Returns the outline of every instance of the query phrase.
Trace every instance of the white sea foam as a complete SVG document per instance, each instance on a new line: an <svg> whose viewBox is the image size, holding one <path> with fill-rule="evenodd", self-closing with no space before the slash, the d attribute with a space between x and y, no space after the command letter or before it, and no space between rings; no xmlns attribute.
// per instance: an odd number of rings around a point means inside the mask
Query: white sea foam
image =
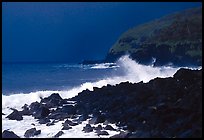
<svg viewBox="0 0 204 140"><path fill-rule="evenodd" d="M87 82L83 84L78 87L73 87L72 89L65 91L39 91L33 92L26 94L20 93L7 96L6 95L2 95L2 112L6 114L7 115L12 112L9 108L15 108L21 111L21 107L25 104L29 104L36 101L40 101L40 97L46 97L52 94L53 93L59 93L62 98L70 98L75 96L80 92L87 89L92 90L93 90L93 87L97 87L101 88L102 86L106 86L107 84L114 85L119 83L122 82L128 81L133 83L140 82L140 81L147 82L154 78L159 77L171 77L179 68L180 67L175 68L171 67L159 67L147 66L139 64L129 58L130 57L126 55L122 57L117 61L116 66L119 66L122 71L123 71L124 75L122 76L118 76L108 77L103 79L96 82ZM20 121L15 121L9 120L4 117L2 117L2 130L9 129L10 129L20 136L23 136L25 130L31 128L31 123L35 121L32 117L25 117L28 119L18 122ZM42 127L44 126L42 125L38 127L42 129L42 134L38 136L41 137L46 137L53 134L58 132L59 131L56 131L61 129L61 123L60 125L56 125L52 126L55 131L53 132L47 131L47 126ZM82 130L80 125L79 128L74 129L69 131L64 131L67 133L63 135L61 136L63 137L74 137L76 132L78 131L78 129ZM91 134L81 134L81 131L79 137L99 137L94 134L90 133ZM202 67L197 68L201 70Z"/></svg>
<svg viewBox="0 0 204 140"><path fill-rule="evenodd" d="M119 67L119 66L115 64L117 63L102 63L100 64L93 64L95 65L91 66L91 69L102 69L115 68Z"/></svg>

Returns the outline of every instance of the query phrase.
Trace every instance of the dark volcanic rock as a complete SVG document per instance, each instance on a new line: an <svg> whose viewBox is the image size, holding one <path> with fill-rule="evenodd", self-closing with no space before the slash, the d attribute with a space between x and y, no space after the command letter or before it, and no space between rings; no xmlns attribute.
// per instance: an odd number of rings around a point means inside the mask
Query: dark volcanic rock
<svg viewBox="0 0 204 140"><path fill-rule="evenodd" d="M65 124L67 124L71 126L75 126L79 124L77 123L75 123L67 119L64 123Z"/></svg>
<svg viewBox="0 0 204 140"><path fill-rule="evenodd" d="M57 112L61 112L65 113L69 115L73 115L76 114L76 110L74 106L72 105L66 105L64 106L60 107L62 108L57 108L56 112L57 110Z"/></svg>
<svg viewBox="0 0 204 140"><path fill-rule="evenodd" d="M12 110L14 111L5 118L7 118L11 120L17 120L18 121L23 120L22 114L17 110Z"/></svg>
<svg viewBox="0 0 204 140"><path fill-rule="evenodd" d="M40 103L44 104L49 108L57 107L63 104L65 102L63 100L58 93L54 93L50 95L50 96L43 99L42 99Z"/></svg>
<svg viewBox="0 0 204 140"><path fill-rule="evenodd" d="M141 82L133 84L126 82L121 83L115 86L108 86L100 88L94 88L94 91L85 90L74 97L70 99L77 102L76 106L81 115L93 114L93 116L89 122L90 124L105 123L109 122L114 123L121 128L128 131L127 133L122 132L114 137L139 137L137 138L146 137L159 137L163 138L178 137L202 137L202 70L179 69L174 75L173 77L163 78L156 78L146 83ZM91 126L87 126L91 131Z"/></svg>
<svg viewBox="0 0 204 140"><path fill-rule="evenodd" d="M45 118L40 119L38 120L40 124L45 124L51 121L49 120L51 119Z"/></svg>
<svg viewBox="0 0 204 140"><path fill-rule="evenodd" d="M101 125L98 125L98 126L93 129L95 130L102 130L103 129Z"/></svg>
<svg viewBox="0 0 204 140"><path fill-rule="evenodd" d="M81 115L77 120L77 123L82 123L80 122L84 121L88 119L88 115L86 114Z"/></svg>
<svg viewBox="0 0 204 140"><path fill-rule="evenodd" d="M55 125L53 124L57 121L53 120L52 122L49 122L45 125L48 126Z"/></svg>
<svg viewBox="0 0 204 140"><path fill-rule="evenodd" d="M96 132L98 136L103 135L108 135L110 134L106 131L97 130Z"/></svg>
<svg viewBox="0 0 204 140"><path fill-rule="evenodd" d="M63 130L68 130L73 128L68 125L64 125L62 129Z"/></svg>
<svg viewBox="0 0 204 140"><path fill-rule="evenodd" d="M109 138L128 138L128 137L130 134L130 132L122 132L124 131L121 132L118 134L112 136Z"/></svg>
<svg viewBox="0 0 204 140"><path fill-rule="evenodd" d="M2 138L20 138L20 137L16 135L13 131L4 130L2 134Z"/></svg>
<svg viewBox="0 0 204 140"><path fill-rule="evenodd" d="M63 126L62 130L68 130L73 128L71 127L69 126L74 126L78 124L76 124L71 121L67 119L62 125Z"/></svg>
<svg viewBox="0 0 204 140"><path fill-rule="evenodd" d="M41 130L36 130L36 128L30 128L32 129L27 130L24 135L26 138L33 137L33 136L38 135L41 133Z"/></svg>
<svg viewBox="0 0 204 140"><path fill-rule="evenodd" d="M22 107L23 109L22 111L18 111L23 115L31 115L33 113L31 113L27 104L26 104Z"/></svg>
<svg viewBox="0 0 204 140"><path fill-rule="evenodd" d="M99 115L97 115L96 117L90 118L92 119L88 121L90 122L88 123L93 124L103 123L105 120L105 116L101 114Z"/></svg>
<svg viewBox="0 0 204 140"><path fill-rule="evenodd" d="M41 106L38 111L37 109L37 112L35 112L34 111L33 116L38 119L47 117L50 112L48 108L43 106Z"/></svg>
<svg viewBox="0 0 204 140"><path fill-rule="evenodd" d="M51 119L59 120L63 120L69 117L70 116L66 113L65 113L58 111L54 111L56 112L51 112L53 113L49 114L48 118Z"/></svg>
<svg viewBox="0 0 204 140"><path fill-rule="evenodd" d="M110 130L115 131L117 129L114 129L111 125L107 125L107 126L103 128L106 130Z"/></svg>
<svg viewBox="0 0 204 140"><path fill-rule="evenodd" d="M57 138L63 134L65 133L63 131L59 131L54 137L55 138Z"/></svg>
<svg viewBox="0 0 204 140"><path fill-rule="evenodd" d="M84 126L83 128L82 132L83 131L86 133L92 132L93 130L93 126L92 128L90 124L86 124L85 128Z"/></svg>
<svg viewBox="0 0 204 140"><path fill-rule="evenodd" d="M43 105L36 101L37 102L30 103L32 104L28 107L30 107L30 111L33 116L37 119L39 119L44 118L48 116L50 112L49 108L44 105Z"/></svg>

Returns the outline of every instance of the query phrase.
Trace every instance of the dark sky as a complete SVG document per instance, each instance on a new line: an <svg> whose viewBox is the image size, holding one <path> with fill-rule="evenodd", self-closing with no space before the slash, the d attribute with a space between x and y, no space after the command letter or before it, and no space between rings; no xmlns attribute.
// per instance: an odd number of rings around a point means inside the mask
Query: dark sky
<svg viewBox="0 0 204 140"><path fill-rule="evenodd" d="M64 61L72 63L76 62L80 62L84 59L103 59L107 53L109 49L123 32L137 25L171 13L189 8L201 6L203 3L195 2L173 2L127 2L129 3L121 2L108 2L104 3L100 2L87 2L83 3L75 2L18 2L2 2L2 46L3 46L2 50L3 62L31 62Z"/></svg>

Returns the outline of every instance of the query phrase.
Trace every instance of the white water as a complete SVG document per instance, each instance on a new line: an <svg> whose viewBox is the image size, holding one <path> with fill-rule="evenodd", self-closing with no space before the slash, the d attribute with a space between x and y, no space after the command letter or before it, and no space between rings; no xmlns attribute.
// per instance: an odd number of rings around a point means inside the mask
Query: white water
<svg viewBox="0 0 204 140"><path fill-rule="evenodd" d="M118 60L116 64L124 71L125 75L116 77L108 77L93 83L89 82L85 83L78 87L74 87L70 90L66 91L41 91L33 92L25 94L21 93L7 96L2 94L2 112L6 114L2 116L2 131L8 129L9 129L18 135L22 137L26 130L31 128L31 122L39 125L34 127L41 129L42 133L36 137L50 137L56 134L61 128L61 123L58 122L56 125L47 127L47 126L38 124L36 120L31 117L23 117L26 119L21 121L8 120L8 119L4 117L13 111L8 108L15 108L21 111L21 107L25 104L30 104L36 101L40 102L40 97L46 97L54 93L59 93L62 98L70 98L76 96L80 92L86 89L93 90L93 87L97 87L102 88L100 87L105 86L108 84L113 85L118 84L122 82L128 81L134 83L142 81L147 82L157 77L170 77L180 68L164 67L159 67L147 66L139 64L132 60L126 55L122 57ZM85 127L85 122L81 125L79 125L74 128L70 130L64 131L67 134L64 134L60 137L98 137L95 133L82 133L81 131L84 125ZM105 65L96 65L96 68L100 68ZM115 134L120 132L110 132L111 135ZM75 134L79 134L78 136Z"/></svg>

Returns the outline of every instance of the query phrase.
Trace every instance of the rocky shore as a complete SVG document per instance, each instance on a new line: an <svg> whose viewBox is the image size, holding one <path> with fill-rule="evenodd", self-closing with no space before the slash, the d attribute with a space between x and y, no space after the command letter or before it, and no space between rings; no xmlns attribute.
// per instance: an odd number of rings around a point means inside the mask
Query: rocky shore
<svg viewBox="0 0 204 140"><path fill-rule="evenodd" d="M69 99L62 99L58 93L54 93L48 97L42 98L40 102L34 102L29 105L25 104L21 111L14 109L11 114L1 114L6 116L9 120L15 120L19 121L23 120L23 116L32 116L37 119L39 124L44 124L47 126L55 125L58 121L63 121L61 130L51 137L57 138L61 136L65 133L64 130L69 130L87 120L87 124L80 130L86 133L94 132L99 136L109 136L112 138L186 138L193 138L202 137L202 70L190 70L181 68L175 73L173 77L163 78L156 78L146 83L141 82L132 84L133 83L125 82L121 83L114 86L108 85L101 88L97 88L95 87L93 91L85 90L74 97ZM24 137L33 137L39 135L44 130L38 130L35 128L35 124L31 124L31 128L25 131ZM2 135L3 138L20 138L11 130L3 130ZM116 131L118 134L110 136L109 132ZM114 124L118 127L115 127L111 124Z"/></svg>

